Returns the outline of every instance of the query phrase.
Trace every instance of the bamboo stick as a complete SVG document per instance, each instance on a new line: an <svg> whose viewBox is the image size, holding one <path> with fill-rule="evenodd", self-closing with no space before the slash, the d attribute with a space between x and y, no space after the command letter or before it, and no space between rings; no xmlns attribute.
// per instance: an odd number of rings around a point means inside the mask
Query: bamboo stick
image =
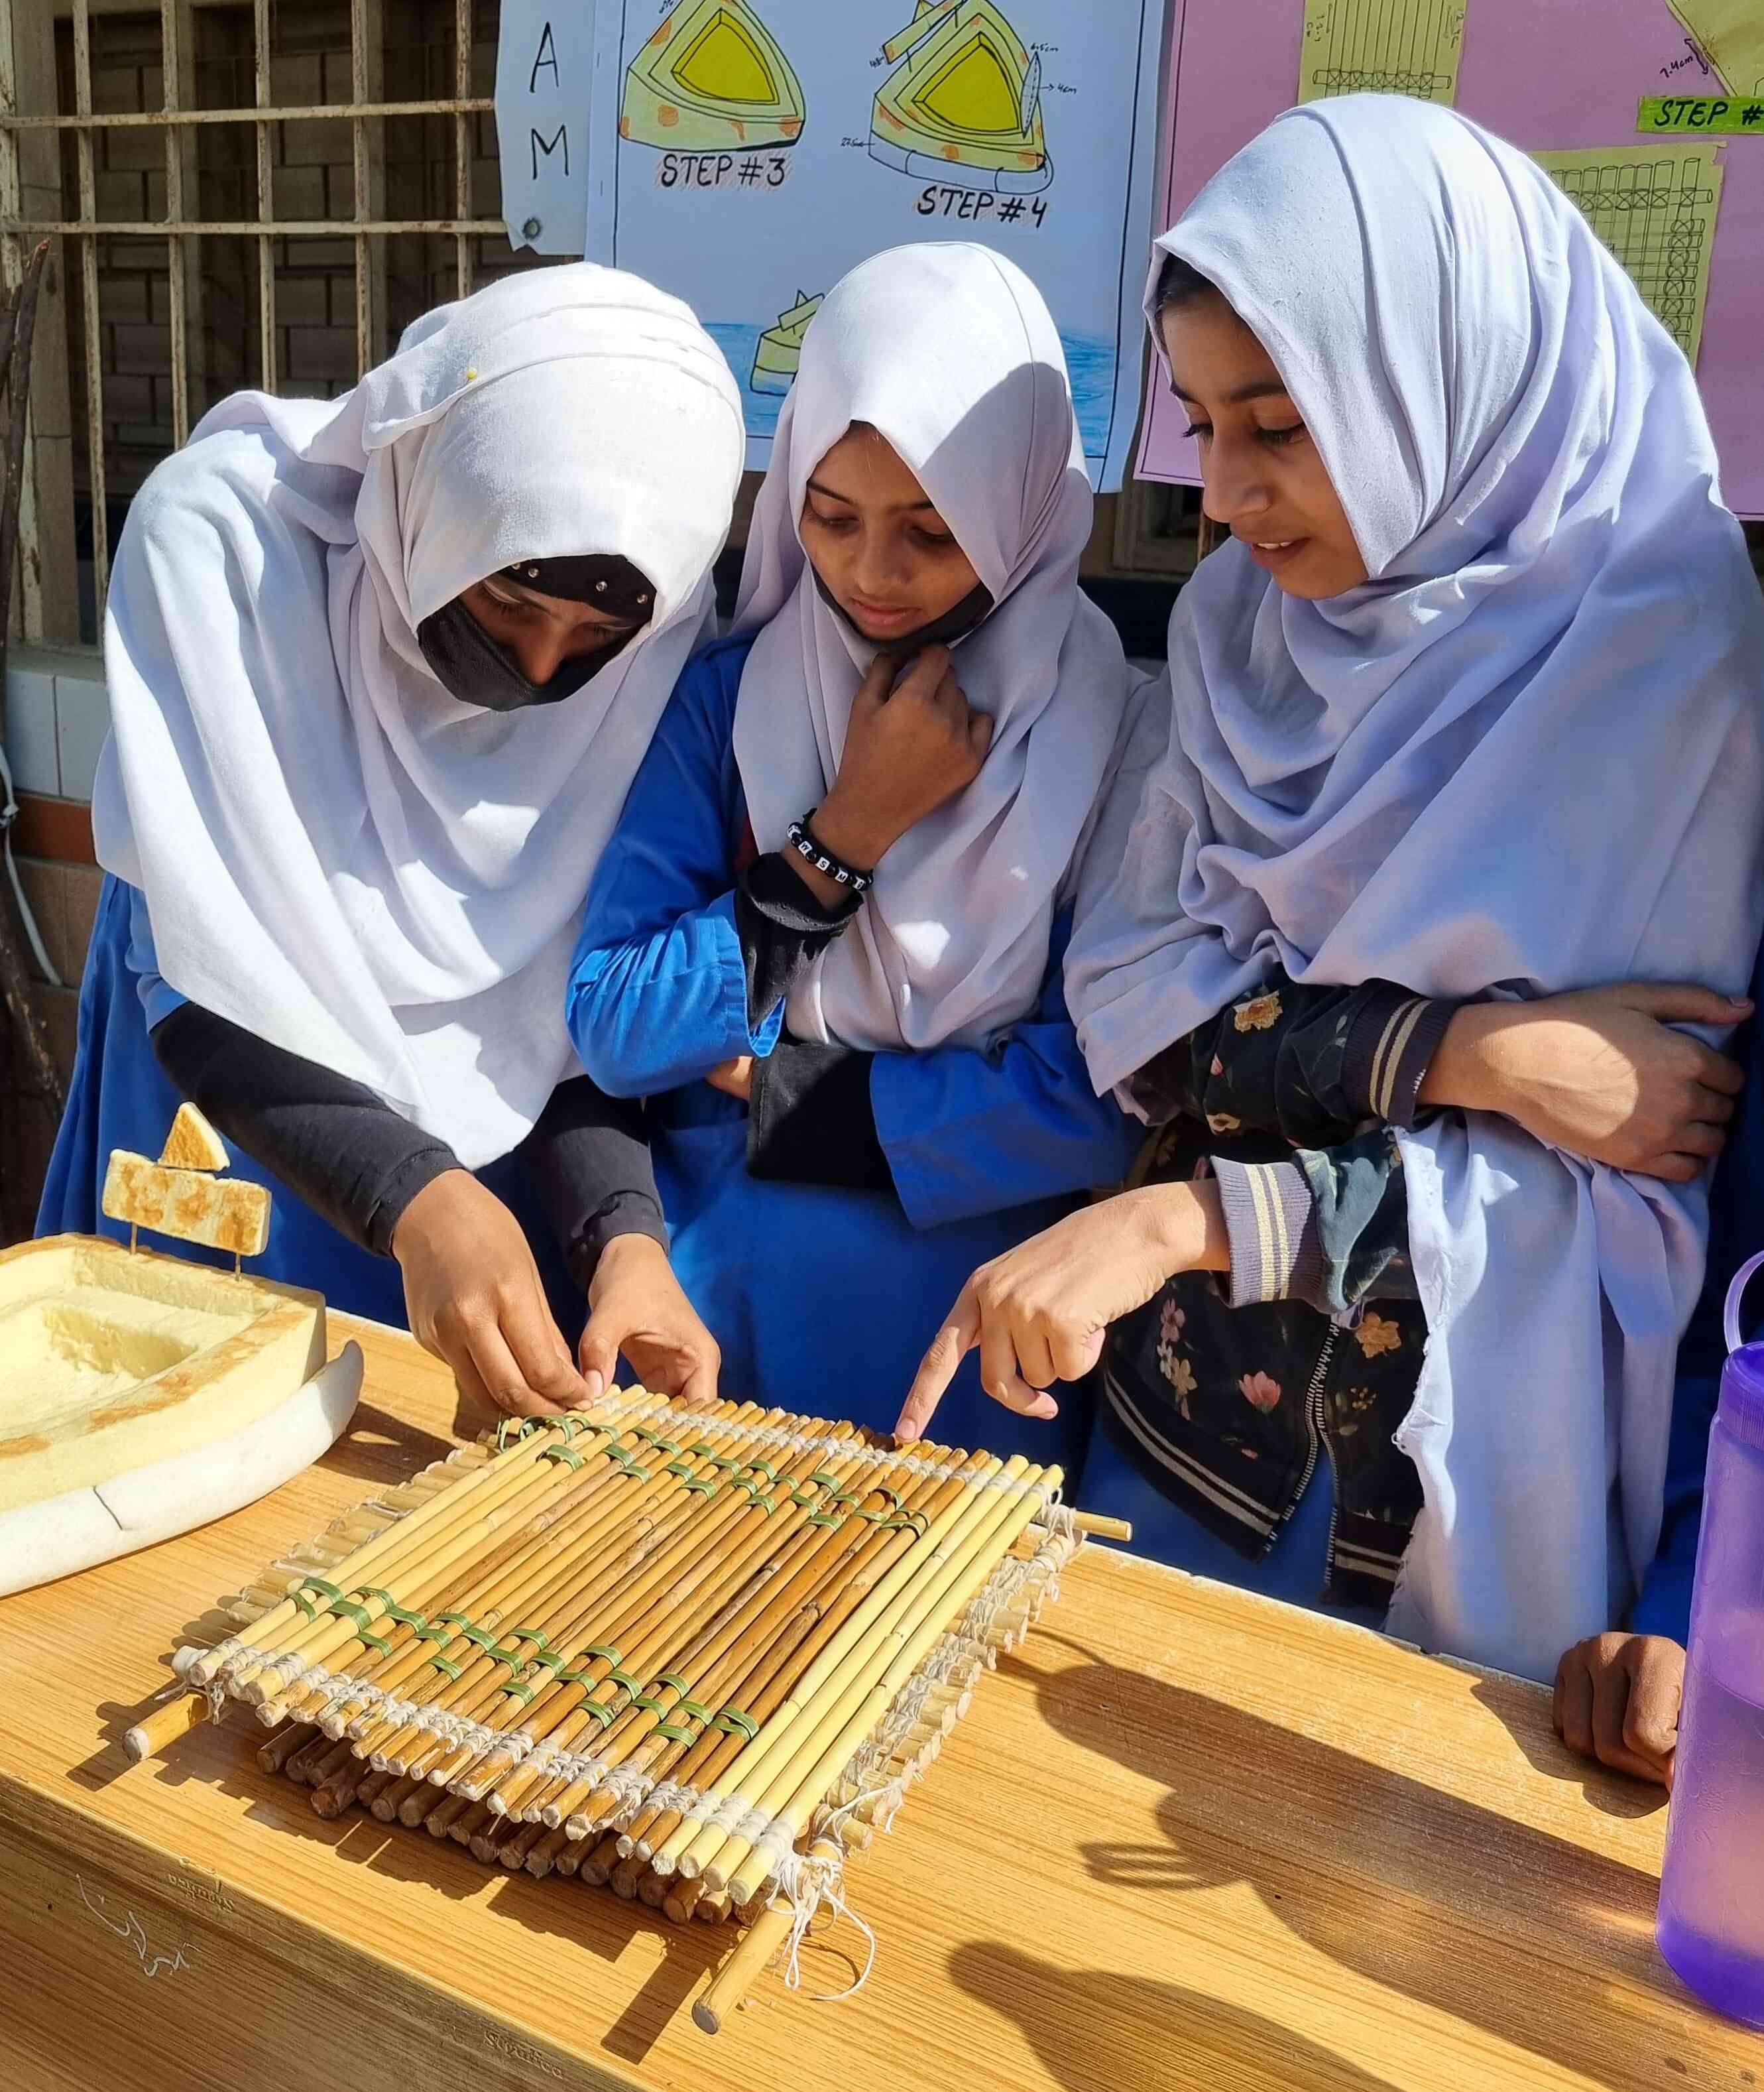
<svg viewBox="0 0 1764 2092"><path fill-rule="evenodd" d="M617 1549L630 1544L627 1536L633 1529L649 1530L643 1523L664 1499L651 1493L662 1485L652 1476L636 1496L619 1502L616 1491L603 1497L600 1482L618 1483L618 1476L608 1476L589 1485L593 1515L585 1515L567 1554L582 1563L615 1558ZM538 1557L524 1556L517 1564L527 1575L511 1582L505 1574L474 1593L458 1589L449 1596L460 1611L467 1601L486 1617L493 1611L499 1621L506 1607L518 1619L525 1617L534 1594L543 1590L556 1568L541 1549ZM371 1674L372 1682L384 1690L403 1682L421 1662L433 1666L445 1650L411 1649L407 1641L405 1653L411 1660ZM369 1722L351 1723L351 1729L369 1749L384 1748L385 1738Z"/></svg>
<svg viewBox="0 0 1764 2092"><path fill-rule="evenodd" d="M758 1521L720 1553L687 1531L640 1581L623 1591L619 1609L593 1630L622 1651L621 1666L628 1675L654 1680L648 1693L630 1697L610 1723L603 1722L598 1754L609 1764L618 1762L691 1691L694 1680L671 1683L698 1662L705 1642L763 1597L763 1584L793 1558L800 1544L814 1537L803 1512L817 1501L799 1488L786 1495L787 1483L806 1481L815 1456L805 1454L779 1476L773 1495L734 1501L720 1531L740 1527L750 1516ZM513 1698L469 1711L487 1713L491 1725L522 1711L520 1701ZM518 1775L519 1766L505 1774L493 1765L475 1777L474 1792L485 1782ZM583 1688L587 1700L598 1699L599 1685L585 1675ZM536 1738L535 1718L529 1715L522 1734ZM707 1537L714 1543L720 1529L714 1526Z"/></svg>
<svg viewBox="0 0 1764 2092"><path fill-rule="evenodd" d="M140 1763L159 1753L209 1718L207 1699L200 1692L192 1692L161 1705L125 1731L122 1745L132 1763Z"/></svg>
<svg viewBox="0 0 1764 2092"><path fill-rule="evenodd" d="M1007 1498L1002 1519L977 1534L964 1553L953 1556L910 1627L904 1623L891 1637L900 1645L892 1662L855 1708L847 1707L842 1726L834 1727L839 1714L831 1713L803 1744L768 1791L763 1805L779 1818L792 1845L808 1827L809 1818L828 1787L944 1632L951 1614L965 1608L988 1580L998 1556L998 1528L1003 1528L1007 1545L1034 1514L1033 1502L1012 1506ZM727 1887L737 1901L747 1901L759 1891L770 1866L765 1845L736 1836L717 1852L705 1870L713 1888Z"/></svg>
<svg viewBox="0 0 1764 2092"><path fill-rule="evenodd" d="M972 1518L959 1521L942 1550L880 1616L855 1648L849 1665L842 1662L818 1701L804 1708L802 1719L780 1731L779 1751L763 1764L764 1787L751 1774L744 1789L754 1809L791 1822L795 1836L805 1828L809 1805L800 1805L806 1781L826 1768L812 1800L817 1800L890 1704L905 1679L946 1631L951 1618L983 1584L999 1557L1037 1508L1035 1499L998 1491L981 1497ZM752 1881L734 1871L754 1848L754 1839L709 1824L682 1860L683 1872L689 1859L708 1874L712 1888L728 1887L744 1902L757 1892L766 1869Z"/></svg>
<svg viewBox="0 0 1764 2092"><path fill-rule="evenodd" d="M743 1695L749 1711L763 1727L800 1681L808 1665L820 1655L869 1597L878 1581L893 1565L886 1550L850 1573L839 1596L819 1621L810 1622L808 1638L791 1663L776 1666L758 1692ZM733 1735L701 1740L701 1747L671 1770L669 1777L709 1792L721 1783L745 1747L742 1736ZM678 1809L663 1812L642 1811L633 1826L636 1849L646 1857L663 1848L685 1820ZM961 1500L962 1484L955 1477L934 1490L923 1510L932 1515ZM988 1456L978 1455L956 1471L958 1476L985 1471Z"/></svg>
<svg viewBox="0 0 1764 2092"><path fill-rule="evenodd" d="M313 1725L293 1723L288 1725L270 1739L257 1752L257 1761L265 1772L276 1773L282 1770L288 1757L304 1748L315 1738L318 1732Z"/></svg>
<svg viewBox="0 0 1764 2092"><path fill-rule="evenodd" d="M546 1637L544 1645L571 1658L590 1636L610 1640L614 1625L598 1615L598 1605L608 1588L628 1582L632 1573L684 1529L686 1545L692 1545L690 1484L720 1455L713 1455L683 1474L652 1476L628 1506L610 1505L605 1517L587 1521L580 1537L550 1568L552 1588L546 1593L543 1573L511 1586L498 1585L476 1608L485 1620L514 1608L511 1627L537 1609L542 1617L528 1622ZM487 1653L473 1656L451 1685L442 1678L425 1705L473 1716L495 1699L497 1662ZM399 1744L423 1733L408 1722L371 1723L360 1733L360 1747L399 1768ZM406 1675L395 1669L386 1675L393 1684ZM725 1507L729 1516L739 1515L738 1500ZM571 1648L571 1626L578 1629ZM418 1659L433 1664L433 1655Z"/></svg>
<svg viewBox="0 0 1764 2092"><path fill-rule="evenodd" d="M233 1655L267 1647L274 1636L296 1624L300 1614L291 1601L285 1601L242 1635L199 1655L189 1673L191 1684L200 1686L212 1683ZM395 1559L399 1547L438 1523L459 1501L455 1492L443 1489L360 1550L363 1558L351 1564L354 1571L373 1570ZM511 1446L490 1463L490 1474L507 1479L536 1459L541 1447L537 1433L533 1437ZM603 1408L610 1416L615 1405L609 1403L593 1412L597 1421Z"/></svg>
<svg viewBox="0 0 1764 2092"><path fill-rule="evenodd" d="M843 1579L847 1605L855 1606L863 1595L866 1556L879 1564L898 1537L877 1526L848 1519L840 1528L827 1532L792 1578L764 1604L757 1620L737 1619L719 1644L704 1653L704 1667L692 1679L692 1692L703 1701L732 1701L748 1673L757 1671L787 1687L792 1675L773 1645L781 1632L800 1651L796 1668L810 1660L818 1643L802 1640L819 1627L822 1640L838 1626L838 1601L831 1601L816 1615L803 1616L802 1607ZM614 1807L610 1796L598 1804L585 1800L580 1783L550 1800L542 1813L548 1822L580 1806L581 1821L570 1825L574 1835L584 1835ZM659 1778L687 1777L680 1761L697 1746L679 1745L653 1764L646 1759L641 1769ZM921 1498L932 1502L941 1485L934 1476L903 1501L903 1515L917 1511ZM732 1738L716 1770L740 1747L740 1738ZM766 1710L748 1701L748 1711L761 1719ZM670 1667L678 1672L689 1666L679 1662ZM697 1778L703 1767L695 1765L690 1777Z"/></svg>
<svg viewBox="0 0 1764 2092"><path fill-rule="evenodd" d="M1095 1514L1073 1512L1072 1516L1074 1524L1079 1532L1089 1537L1104 1539L1124 1544L1130 1543L1134 1529L1129 1521Z"/></svg>
<svg viewBox="0 0 1764 2092"><path fill-rule="evenodd" d="M986 1490L970 1486L930 1523L925 1533L890 1570L822 1651L787 1700L706 1796L706 1809L721 1808L737 1796L751 1802L753 1783L786 1746L794 1722L817 1701L830 1683L911 1588L916 1575L981 1515ZM671 1872L697 1841L691 1872L721 1843L723 1834L688 1820L657 1851L652 1861L661 1873ZM1016 1480L1026 1467L1020 1457L1003 1469L993 1459L981 1471L982 1482L999 1472Z"/></svg>
<svg viewBox="0 0 1764 2092"><path fill-rule="evenodd" d="M576 1420L558 1419L558 1430L541 1429L505 1457L512 1460L531 1450L531 1459L468 1491L446 1493L435 1501L436 1519L389 1560L377 1553L382 1542L370 1542L339 1567L334 1581L343 1593L367 1593L393 1578L411 1605L425 1601L454 1567L481 1549L486 1537L539 1516L571 1492L572 1470L546 1457L558 1450L572 1450L561 1426ZM355 1624L339 1612L337 1601L281 1635L273 1653L277 1667L297 1661L303 1668L327 1663L358 1639L359 1629L384 1616L383 1599L368 1594ZM265 1705L274 1690L259 1678L270 1663L268 1652L260 1662L244 1662L228 1679L228 1689L252 1705ZM382 1537L386 1542L406 1533L425 1515L419 1511ZM587 1429L604 1420L598 1408L583 1420Z"/></svg>
<svg viewBox="0 0 1764 2092"><path fill-rule="evenodd" d="M703 1995L693 2003L692 2012L695 2024L707 2034L717 2034L742 2003L753 1984L789 1935L794 1916L788 1904L779 1904L765 1912L748 1929L744 1939L713 1977Z"/></svg>

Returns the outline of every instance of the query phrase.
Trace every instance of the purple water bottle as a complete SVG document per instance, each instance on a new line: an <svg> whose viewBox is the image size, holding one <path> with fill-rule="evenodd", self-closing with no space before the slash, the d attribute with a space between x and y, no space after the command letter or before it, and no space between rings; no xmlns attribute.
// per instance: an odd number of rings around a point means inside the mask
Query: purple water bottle
<svg viewBox="0 0 1764 2092"><path fill-rule="evenodd" d="M1764 1342L1740 1344L1737 1312L1746 1282L1764 1261L1761 1252L1736 1273L1726 1301L1725 1332L1729 1350L1711 1435L1658 1925L1660 1949L1676 1973L1718 2011L1764 2029Z"/></svg>

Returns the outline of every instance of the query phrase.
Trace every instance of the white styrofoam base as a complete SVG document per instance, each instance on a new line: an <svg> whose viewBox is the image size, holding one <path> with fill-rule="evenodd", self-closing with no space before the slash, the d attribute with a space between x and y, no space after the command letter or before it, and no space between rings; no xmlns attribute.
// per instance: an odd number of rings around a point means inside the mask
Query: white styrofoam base
<svg viewBox="0 0 1764 2092"><path fill-rule="evenodd" d="M270 1415L232 1436L94 1485L0 1513L0 1597L50 1581L192 1530L260 1499L323 1455L346 1428L360 1398L364 1364L360 1347L352 1343Z"/></svg>

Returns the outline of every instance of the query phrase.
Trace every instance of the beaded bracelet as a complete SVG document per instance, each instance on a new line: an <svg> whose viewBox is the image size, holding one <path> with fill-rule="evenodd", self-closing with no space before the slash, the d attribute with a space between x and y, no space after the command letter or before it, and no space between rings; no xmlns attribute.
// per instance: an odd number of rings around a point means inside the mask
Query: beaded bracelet
<svg viewBox="0 0 1764 2092"><path fill-rule="evenodd" d="M811 828L813 809L791 823L787 831L788 845L815 869L860 897L874 884L874 872L859 870L830 854L814 835Z"/></svg>

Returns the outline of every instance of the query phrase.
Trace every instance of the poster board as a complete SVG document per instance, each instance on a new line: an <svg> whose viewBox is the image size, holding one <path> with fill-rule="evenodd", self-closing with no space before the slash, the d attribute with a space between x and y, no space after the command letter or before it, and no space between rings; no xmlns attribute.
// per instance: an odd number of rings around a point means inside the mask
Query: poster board
<svg viewBox="0 0 1764 2092"><path fill-rule="evenodd" d="M1011 257L1039 286L1061 331L1092 478L1106 489L1121 484L1137 423L1143 357L1141 301L1153 185L1164 0L597 0L589 149L588 258L629 268L688 300L725 352L743 391L751 468L761 469L817 298L874 251L921 240L979 240Z"/></svg>
<svg viewBox="0 0 1764 2092"><path fill-rule="evenodd" d="M594 0L502 0L494 95L503 213L511 245L552 256L580 257L584 250L587 186L587 119L592 71Z"/></svg>
<svg viewBox="0 0 1764 2092"><path fill-rule="evenodd" d="M1761 0L1184 0L1173 10L1166 147L1156 223L1170 225L1224 161L1294 100L1361 86L1415 93L1451 104L1534 154L1588 214L1693 361L1721 458L1723 497L1740 515L1764 517L1764 427L1758 347L1764 331L1764 11ZM1199 459L1175 400L1154 395L1136 470L1151 480L1198 484Z"/></svg>

